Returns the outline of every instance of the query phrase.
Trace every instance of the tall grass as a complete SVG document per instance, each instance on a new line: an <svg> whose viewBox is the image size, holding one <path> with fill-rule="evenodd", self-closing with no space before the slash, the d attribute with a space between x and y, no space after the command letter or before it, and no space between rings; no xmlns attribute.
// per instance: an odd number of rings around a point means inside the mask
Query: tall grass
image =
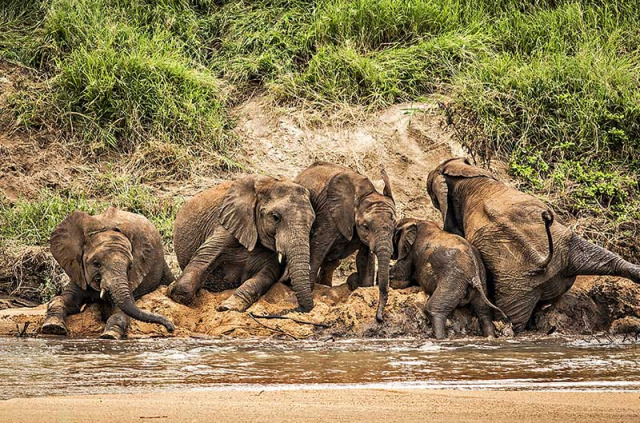
<svg viewBox="0 0 640 423"><path fill-rule="evenodd" d="M302 101L322 109L337 103L359 104L372 109L445 89L452 100L453 120L473 150L495 153L509 160L511 170L528 189L561 192L568 200L561 205L575 214L606 215L624 224L640 220L640 79L640 7L634 1L566 0L228 0L80 0L24 1L8 0L0 9L0 56L39 69L47 84L16 95L12 110L24 125L56 127L88 143L125 150L150 138L163 143L205 144L224 151L231 122L226 109L257 88L287 104Z"/></svg>

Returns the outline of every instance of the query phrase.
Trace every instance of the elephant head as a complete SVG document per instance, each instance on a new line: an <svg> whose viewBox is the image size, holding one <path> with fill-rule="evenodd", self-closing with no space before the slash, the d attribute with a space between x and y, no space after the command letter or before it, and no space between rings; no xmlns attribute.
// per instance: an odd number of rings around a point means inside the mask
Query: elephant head
<svg viewBox="0 0 640 423"><path fill-rule="evenodd" d="M388 292L390 258L393 252L393 238L395 227L395 204L387 172L382 168L381 173L385 185L382 194L377 191L368 179L353 172L344 172L336 174L329 182L327 193L327 201L332 218L342 235L349 240L353 239L354 229L359 238L376 256L378 263L378 280L380 292L380 296L376 318L382 322L382 312L386 304Z"/></svg>
<svg viewBox="0 0 640 423"><path fill-rule="evenodd" d="M77 284L83 290L92 289L100 293L100 297L105 299L108 294L116 306L129 316L142 321L164 325L171 333L175 326L163 316L141 310L135 304L133 292L148 272L153 251L150 241L145 234L131 223L110 221L107 217L114 208L110 208L101 219L76 210L56 228L51 237L51 252L70 278L71 282Z"/></svg>
<svg viewBox="0 0 640 423"><path fill-rule="evenodd" d="M444 226L444 230L463 236L462 228L457 223L455 212L451 210L449 192L451 178L474 178L483 177L496 179L491 173L472 165L468 158L452 158L443 162L435 169L429 173L426 185L427 191L431 199L433 206L439 210L443 216Z"/></svg>
<svg viewBox="0 0 640 423"><path fill-rule="evenodd" d="M311 228L315 219L315 215L310 199L308 190L302 186L291 181L262 176L249 176L234 182L224 197L220 211L220 223L244 246L251 252L258 242L265 247L278 253L279 260L286 259L288 272L300 307L306 312L314 307L309 269L310 257L309 241Z"/></svg>
<svg viewBox="0 0 640 423"><path fill-rule="evenodd" d="M398 221L394 236L394 252L392 258L398 261L404 260L412 249L417 237L417 220L410 218L404 218Z"/></svg>

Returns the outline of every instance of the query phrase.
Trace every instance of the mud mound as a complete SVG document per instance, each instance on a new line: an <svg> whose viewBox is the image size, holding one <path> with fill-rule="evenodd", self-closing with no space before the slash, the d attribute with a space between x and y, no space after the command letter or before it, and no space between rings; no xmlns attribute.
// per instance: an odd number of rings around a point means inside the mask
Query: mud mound
<svg viewBox="0 0 640 423"><path fill-rule="evenodd" d="M166 296L166 286L145 296L136 303L143 309L166 315L178 326L173 335L169 335L163 327L133 320L129 330L129 337L162 337L166 336L189 337L197 336L242 338L251 337L276 337L302 339L323 339L333 337L366 337L383 338L406 337L433 337L432 329L424 310L427 298L417 287L390 291L388 306L385 311L385 321L379 325L375 319L378 291L376 287L358 289L351 292L345 284L334 287L318 286L314 294L317 306L308 314L294 312L297 303L293 291L283 284L277 284L245 313L216 311L216 307L233 292L211 293L204 290L192 306L185 306L175 303ZM538 330L545 333L588 334L609 330L613 333L632 333L640 330L640 287L617 278L602 277L598 278L582 278L573 289L557 303L537 313L535 321ZM21 308L0 311L0 335L36 335L46 312L46 305L33 308ZM88 306L82 313L68 317L68 327L73 337L96 337L102 332L104 325L100 307L95 304ZM449 335L455 337L480 336L481 332L476 317L467 309L457 309L448 321ZM508 325L498 322L499 333L503 336L510 334ZM260 316L281 316L284 318L264 318Z"/></svg>

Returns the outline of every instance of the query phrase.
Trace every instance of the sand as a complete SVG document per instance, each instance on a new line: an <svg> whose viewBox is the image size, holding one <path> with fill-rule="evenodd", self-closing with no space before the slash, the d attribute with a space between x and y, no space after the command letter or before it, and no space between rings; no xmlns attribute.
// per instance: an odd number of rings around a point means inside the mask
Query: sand
<svg viewBox="0 0 640 423"><path fill-rule="evenodd" d="M11 399L0 403L0 422L90 422L94 423L109 422L235 422L366 422L502 422L579 422L583 423L608 421L637 423L640 419L640 392L538 392L516 391L470 391L402 389L327 389L321 390L210 391L111 395L97 395Z"/></svg>

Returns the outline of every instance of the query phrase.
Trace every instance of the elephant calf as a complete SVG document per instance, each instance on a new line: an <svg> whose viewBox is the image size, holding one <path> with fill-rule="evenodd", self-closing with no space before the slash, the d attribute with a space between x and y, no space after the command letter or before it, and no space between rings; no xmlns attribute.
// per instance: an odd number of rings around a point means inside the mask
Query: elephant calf
<svg viewBox="0 0 640 423"><path fill-rule="evenodd" d="M308 189L317 217L312 229L311 242L311 273L312 281L331 286L332 274L342 260L358 250L356 260L357 272L348 279L349 286L354 289L358 286L373 286L376 257L378 261L379 300L376 319L382 322L384 308L387 301L389 269L389 264L392 251L392 239L395 227L395 205L387 173L382 169L382 175L385 185L382 194L378 192L368 178L346 167L325 162L316 162L298 175L295 181Z"/></svg>
<svg viewBox="0 0 640 423"><path fill-rule="evenodd" d="M391 272L396 282L392 285L396 288L408 286L412 282L417 282L429 296L426 310L431 319L436 339L442 339L446 337L445 326L447 317L456 308L471 304L478 317L484 334L489 337L495 337L495 327L492 320L490 307L502 312L489 301L486 295L486 276L484 266L477 250L463 238L443 231L434 222L406 218L399 221L394 238L394 257L397 261Z"/></svg>
<svg viewBox="0 0 640 423"><path fill-rule="evenodd" d="M312 288L309 277L309 234L315 217L307 189L290 181L256 175L242 178L233 182L224 182L197 195L185 203L177 215L174 234L174 246L178 261L183 273L171 290L170 297L181 304L190 304L203 286L215 291L237 288L233 295L218 307L219 311L244 311L260 298L287 270L300 307L304 312L313 309Z"/></svg>
<svg viewBox="0 0 640 423"><path fill-rule="evenodd" d="M582 238L560 223L554 223L554 212L540 200L506 185L489 172L471 165L467 159L455 158L444 162L428 175L427 189L434 206L442 212L445 230L463 236L477 248L487 269L489 280L494 285L496 305L510 318L516 333L524 329L537 305L555 301L571 287L578 275L609 275L625 277L640 284L640 267L624 260L617 255Z"/></svg>
<svg viewBox="0 0 640 423"><path fill-rule="evenodd" d="M113 311L106 323L102 338L119 339L125 336L130 317L146 322L163 324L169 332L174 332L174 325L163 316L141 310L136 305L134 300L154 290L160 285L167 285L173 281L173 276L165 261L161 237L154 225L143 216L109 207L104 213L94 216L76 210L56 228L51 237L51 252L70 279L62 294L54 298L48 305L46 317L40 333L67 335L65 320L67 315L78 313L84 303L110 300Z"/></svg>

